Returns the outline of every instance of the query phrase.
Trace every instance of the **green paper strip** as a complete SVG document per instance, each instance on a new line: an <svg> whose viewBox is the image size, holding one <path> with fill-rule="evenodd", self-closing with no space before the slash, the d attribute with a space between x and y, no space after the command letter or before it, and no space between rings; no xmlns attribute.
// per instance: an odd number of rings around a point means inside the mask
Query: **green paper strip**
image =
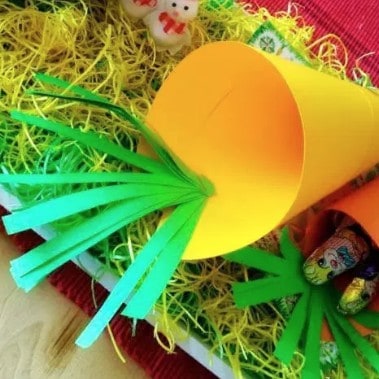
<svg viewBox="0 0 379 379"><path fill-rule="evenodd" d="M107 228L104 224L104 229L100 232L84 240L71 248L67 251L55 257L53 260L47 259L45 264L40 266L26 274L22 276L18 276L18 272L11 265L10 272L15 280L18 287L27 292L31 291L35 287L45 279L49 274L81 253L107 237L115 231L123 227L124 225L124 221L117 223Z"/></svg>
<svg viewBox="0 0 379 379"><path fill-rule="evenodd" d="M302 294L295 307L274 351L274 355L285 364L288 365L291 363L294 354L297 349L298 344L303 331L305 327L307 316L307 312L309 307L310 291L307 291Z"/></svg>
<svg viewBox="0 0 379 379"><path fill-rule="evenodd" d="M301 252L298 249L295 245L290 238L289 231L288 227L284 227L286 228L283 228L282 233L280 239L280 250L285 259L292 262L293 267L298 268L300 263L303 259Z"/></svg>
<svg viewBox="0 0 379 379"><path fill-rule="evenodd" d="M32 91L31 93L35 95L43 96L62 99L68 101L73 101L80 102L103 108L118 115L120 117L131 123L143 136L159 157L165 164L167 168L171 171L173 175L192 184L196 183L199 187L204 185L197 175L195 174L184 165L179 158L174 155L168 148L164 142L159 136L160 135L154 133L137 118L125 109L113 104L107 102L94 100L93 99L70 96L38 91ZM205 183L205 187L209 187L209 183Z"/></svg>
<svg viewBox="0 0 379 379"><path fill-rule="evenodd" d="M336 312L333 315L334 319L339 326L344 332L351 342L361 353L364 358L375 370L378 375L379 373L379 354L376 350L345 318Z"/></svg>
<svg viewBox="0 0 379 379"><path fill-rule="evenodd" d="M44 264L34 269L22 276L18 276L19 273L16 271L14 266L11 267L11 272L18 286L27 292L29 291L37 285L47 276L53 271L68 261L74 258L79 254L96 244L109 235L127 224L128 220L124 219L116 223L112 223L110 227L104 226L104 229L100 232L92 235L69 249L51 259L48 258ZM134 219L140 218L139 216ZM110 223L111 220L107 221Z"/></svg>
<svg viewBox="0 0 379 379"><path fill-rule="evenodd" d="M169 174L159 174L131 172L90 172L78 173L73 173L40 174L0 174L0 184L26 184L30 185L43 184L65 184L88 183L125 183L158 184L181 188L194 188L188 184L178 179Z"/></svg>
<svg viewBox="0 0 379 379"><path fill-rule="evenodd" d="M190 180L194 183L202 184L202 181L190 170L184 165L180 159L169 152L169 150L163 140L156 134L151 131L147 126L131 113L125 109L109 102L107 99L91 92L80 86L74 86L68 82L45 74L37 74L36 77L39 81L46 83L71 92L80 96L80 98L47 92L33 91L31 93L36 95L53 97L67 100L84 102L95 106L104 108L116 114L129 122L138 130L139 130L158 155L174 173L183 179ZM210 183L205 183L206 188Z"/></svg>
<svg viewBox="0 0 379 379"><path fill-rule="evenodd" d="M115 286L110 294L105 301L103 305L77 340L76 344L84 348L89 347L99 336L116 312L127 299L133 290L154 261L176 233L185 223L188 217L187 207L183 205L176 208L165 222L156 232L138 254L135 260Z"/></svg>
<svg viewBox="0 0 379 379"><path fill-rule="evenodd" d="M333 315L336 311L332 305L328 301L328 306L325 311L326 316L332 333L334 337L338 347L340 354L345 370L348 379L364 379L364 376L358 362L357 356L355 355L353 347L349 340L346 336L339 328L334 319Z"/></svg>
<svg viewBox="0 0 379 379"><path fill-rule="evenodd" d="M38 96L64 100L67 101L83 103L97 107L105 109L110 112L112 112L123 119L129 122L134 126L136 130L140 131L142 123L133 115L125 109L115 104L102 100L94 99L86 97L81 97L69 95L59 94L52 92L43 91L37 90L28 91L28 94ZM145 127L141 128L144 129Z"/></svg>
<svg viewBox="0 0 379 379"><path fill-rule="evenodd" d="M322 288L318 287L312 287L311 296L309 302L310 306L308 310L309 314L306 337L305 335L305 348L304 352L305 358L305 362L302 374L303 379L319 379L321 376L321 364L320 360L321 340L321 334L323 318L323 307L321 294Z"/></svg>
<svg viewBox="0 0 379 379"><path fill-rule="evenodd" d="M234 283L232 287L234 300L238 308L243 308L247 306L253 306L272 301L276 299L291 295L294 295L302 293L308 289L308 288L301 279L291 276L282 276L280 277L273 277L241 283Z"/></svg>
<svg viewBox="0 0 379 379"><path fill-rule="evenodd" d="M201 214L206 202L202 199L183 206L188 208L187 220L185 224L169 242L160 255L153 267L137 292L131 299L122 314L133 318L141 319L145 318L160 296L177 267L197 225Z"/></svg>
<svg viewBox="0 0 379 379"><path fill-rule="evenodd" d="M16 233L39 226L44 225L80 212L113 202L157 194L165 194L168 190L174 196L190 194L194 190L188 189L179 189L173 188L169 189L163 185L151 185L147 186L143 184L123 184L86 190L62 196L58 198L51 199L4 217L3 222L8 234Z"/></svg>
<svg viewBox="0 0 379 379"><path fill-rule="evenodd" d="M91 236L102 232L103 229L110 225L115 225L122 221L125 225L138 219L147 214L159 209L171 206L198 198L198 195L190 195L174 197L170 194L161 194L142 198L125 201L112 207L85 221L79 225L71 227L63 233L39 246L22 256L11 262L13 273L18 277L25 275L39 267L45 265L46 261L55 259L59 256L83 241L83 236ZM69 259L73 259L71 254Z"/></svg>
<svg viewBox="0 0 379 379"><path fill-rule="evenodd" d="M261 270L268 273L280 275L287 272L291 270L293 264L286 262L283 258L279 257L257 248L246 247L235 252L225 255L224 259Z"/></svg>
<svg viewBox="0 0 379 379"><path fill-rule="evenodd" d="M167 174L168 170L160 163L150 158L137 154L109 141L104 138L100 138L97 134L90 132L85 133L56 122L30 115L17 111L12 111L11 114L12 118L21 122L39 127L46 130L54 132L64 137L77 141L104 153L105 153L144 171L148 171Z"/></svg>
<svg viewBox="0 0 379 379"><path fill-rule="evenodd" d="M360 324L370 329L379 329L379 312L366 309L353 316L353 319L359 323Z"/></svg>
<svg viewBox="0 0 379 379"><path fill-rule="evenodd" d="M62 79L55 77L42 73L36 73L35 78L39 81L43 83L57 87L62 89L67 90L84 97L90 99L103 102L108 102L107 99L84 88L80 86L76 85Z"/></svg>
<svg viewBox="0 0 379 379"><path fill-rule="evenodd" d="M80 102L103 108L114 113L125 120L131 123L143 136L149 144L174 175L186 180L191 177L194 179L193 174L186 169L184 165L180 164L178 160L173 159L173 155L169 154L166 146L159 136L150 131L141 121L125 109L114 104L85 97L77 97L41 91L32 90L29 94L48 97L70 101ZM181 170L182 167L184 171Z"/></svg>

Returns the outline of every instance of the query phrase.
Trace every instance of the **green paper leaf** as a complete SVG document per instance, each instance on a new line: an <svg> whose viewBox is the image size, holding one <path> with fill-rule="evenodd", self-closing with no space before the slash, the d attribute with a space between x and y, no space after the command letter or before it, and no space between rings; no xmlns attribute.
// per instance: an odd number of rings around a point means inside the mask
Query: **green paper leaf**
<svg viewBox="0 0 379 379"><path fill-rule="evenodd" d="M131 293L143 276L149 269L154 260L160 258L159 255L175 235L183 226L187 222L189 209L193 205L182 205L177 208L157 231L143 248L137 256L135 260L126 272L118 282L100 309L75 343L84 348L89 347L99 336L116 312L127 299Z"/></svg>
<svg viewBox="0 0 379 379"><path fill-rule="evenodd" d="M298 278L290 276L282 276L280 277L273 277L262 279L241 283L234 283L232 287L233 291L234 300L238 308L243 308L247 306L252 306L266 303L285 296L300 294L307 290L307 287L305 286L303 281Z"/></svg>
<svg viewBox="0 0 379 379"><path fill-rule="evenodd" d="M117 230L124 226L124 222L122 221L117 224L111 225L109 228L104 225L104 229L100 232L93 235L88 238L83 239L82 241L61 254L56 256L52 259L46 258L46 262L21 276L19 276L19 271L17 267L11 266L10 271L18 287L26 292L30 291L41 282L52 272L59 267L83 252L87 249L93 246L100 241L104 239Z"/></svg>
<svg viewBox="0 0 379 379"><path fill-rule="evenodd" d="M365 309L353 316L353 319L359 323L360 324L370 329L379 329L379 312L366 309Z"/></svg>
<svg viewBox="0 0 379 379"><path fill-rule="evenodd" d="M281 336L274 352L274 355L284 363L284 364L289 365L291 362L294 354L298 345L300 338L306 323L307 316L307 312L309 308L310 291L305 291L302 295L298 301L290 318Z"/></svg>
<svg viewBox="0 0 379 379"><path fill-rule="evenodd" d="M197 175L196 175L183 164L180 159L171 152L169 150L158 134L154 133L137 118L125 109L111 103L87 98L83 98L58 94L39 91L31 91L31 94L36 95L62 99L68 101L73 101L86 103L94 106L101 107L116 114L120 117L131 123L143 136L158 156L165 164L168 169L176 176L191 183L200 183Z"/></svg>
<svg viewBox="0 0 379 379"><path fill-rule="evenodd" d="M353 346L357 348L361 353L364 358L375 370L379 377L379 354L373 346L354 328L347 319L336 312L333 315L334 319L339 326L350 340Z"/></svg>
<svg viewBox="0 0 379 379"><path fill-rule="evenodd" d="M111 103L106 100L102 100L94 99L86 97L80 97L69 95L59 94L52 92L34 90L27 92L32 95L57 99L59 99L67 101L83 103L97 107L105 109L110 112L112 112L132 124L135 128L143 134L144 129L146 128L142 122L128 111L125 109L115 104Z"/></svg>
<svg viewBox="0 0 379 379"><path fill-rule="evenodd" d="M16 233L39 226L44 225L80 212L113 202L136 198L141 198L145 196L159 194L165 194L169 190L173 196L184 195L195 192L191 189L177 189L173 188L169 189L163 185L152 185L147 186L143 184L123 184L111 186L103 187L81 191L45 201L21 211L17 211L10 215L3 217L3 221L8 234Z"/></svg>
<svg viewBox="0 0 379 379"><path fill-rule="evenodd" d="M92 132L87 132L85 133L77 129L73 129L60 123L27 114L17 111L12 111L11 115L13 119L32 125L34 125L43 129L54 132L66 138L72 139L116 158L137 168L147 171L167 174L168 170L159 162L152 159L128 150L103 138Z"/></svg>
<svg viewBox="0 0 379 379"><path fill-rule="evenodd" d="M260 249L251 247L246 247L235 252L225 255L224 259L261 270L268 273L280 275L289 271L293 268L290 264L283 259L273 254L268 253Z"/></svg>
<svg viewBox="0 0 379 379"><path fill-rule="evenodd" d="M109 228L115 231L128 224L153 211L188 201L195 200L198 196L190 195L174 197L170 194L162 194L125 201L110 208L76 226L70 228L65 232L39 246L23 256L11 261L12 273L16 281L23 276L27 275L38 269L39 273L33 275L33 280L36 284L53 270L83 251L78 251L77 247L80 243L81 248L86 244L86 249L94 245L92 237L98 235L98 242L103 239L100 235L104 229ZM88 243L84 243L85 240L91 241Z"/></svg>
<svg viewBox="0 0 379 379"><path fill-rule="evenodd" d="M364 379L364 376L358 362L357 356L355 354L350 342L346 336L339 328L334 319L333 314L337 311L333 308L331 309L328 307L333 307L333 305L329 305L326 309L325 313L332 333L338 346L338 347L343 364L345 368L345 372L348 379Z"/></svg>
<svg viewBox="0 0 379 379"><path fill-rule="evenodd" d="M186 247L190 240L197 224L205 204L204 200L202 199L182 206L187 208L186 222L183 226L169 242L160 255L153 267L137 292L132 298L126 307L123 313L125 315L134 318L142 319L146 317L148 313L163 291L178 265Z"/></svg>
<svg viewBox="0 0 379 379"><path fill-rule="evenodd" d="M57 87L62 89L67 90L80 96L82 96L88 99L96 100L102 102L107 102L109 101L105 98L88 90L83 87L77 85L73 85L73 84L60 78L54 77L40 72L35 74L35 78L39 81L43 83Z"/></svg>
<svg viewBox="0 0 379 379"><path fill-rule="evenodd" d="M80 86L75 86L68 82L45 74L39 73L35 78L43 83L52 85L65 91L69 91L79 96L79 97L42 91L31 91L33 95L45 96L62 99L68 101L72 101L83 102L95 106L103 108L115 114L132 124L143 136L156 153L165 164L168 169L175 175L183 180L196 185L203 190L205 194L210 195L215 191L212 185L206 178L201 178L190 170L176 155L171 152L165 143L158 134L154 132L135 116L127 110L110 102L105 98L91 92Z"/></svg>
<svg viewBox="0 0 379 379"><path fill-rule="evenodd" d="M87 183L118 183L149 184L155 184L166 185L170 187L187 188L194 188L193 186L176 178L169 174L159 173L161 174L144 173L130 172L116 172L112 173L108 172L88 172L76 173L37 174L0 174L0 184L26 184L30 185L43 184L64 184Z"/></svg>
<svg viewBox="0 0 379 379"><path fill-rule="evenodd" d="M290 239L288 229L285 227L280 240L280 246L283 259L268 252L252 248L246 248L225 256L225 259L276 275L249 282L233 284L234 299L237 307L242 308L252 306L293 295L302 294L280 338L274 353L284 364L290 364L301 337L305 338L305 362L301 377L305 379L318 379L321 374L320 354L321 346L320 340L323 318L325 314L336 341L349 379L363 379L363 373L353 349L356 347L378 373L379 366L379 354L353 327L345 318L337 314L336 304L338 303L339 295L332 285L313 286L305 280L302 270L303 256ZM353 318L364 326L377 329L379 321L379 314L372 311L364 310Z"/></svg>
<svg viewBox="0 0 379 379"><path fill-rule="evenodd" d="M302 374L303 379L319 379L321 374L320 349L321 351L321 334L323 318L323 300L321 294L322 288L318 287L313 287L311 293L309 303L309 316L306 334L305 337L305 347L304 352L305 358L305 362Z"/></svg>
<svg viewBox="0 0 379 379"><path fill-rule="evenodd" d="M301 261L302 263L303 259L303 258L301 253L290 238L289 234L289 230L286 226L286 228L283 228L282 233L280 239L280 248L281 252L285 259L292 262L292 263L295 267L299 267Z"/></svg>

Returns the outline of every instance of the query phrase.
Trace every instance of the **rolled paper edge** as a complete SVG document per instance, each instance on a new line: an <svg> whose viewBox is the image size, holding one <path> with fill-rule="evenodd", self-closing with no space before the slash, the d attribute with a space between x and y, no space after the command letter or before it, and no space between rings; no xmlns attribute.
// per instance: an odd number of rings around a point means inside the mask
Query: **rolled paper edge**
<svg viewBox="0 0 379 379"><path fill-rule="evenodd" d="M306 228L304 246L303 252L305 256L309 255L314 249L330 235L331 228L333 227L332 216L335 212L339 212L349 217L362 227L362 228L371 239L375 245L379 247L379 213L375 211L379 208L379 178L376 178L342 198L336 201L331 205L313 217ZM370 334L373 330L365 327L352 320L351 321L355 328L364 336ZM375 298L368 306L368 309L379 311L379 297L377 294ZM331 340L331 334L324 325L322 335L324 340Z"/></svg>

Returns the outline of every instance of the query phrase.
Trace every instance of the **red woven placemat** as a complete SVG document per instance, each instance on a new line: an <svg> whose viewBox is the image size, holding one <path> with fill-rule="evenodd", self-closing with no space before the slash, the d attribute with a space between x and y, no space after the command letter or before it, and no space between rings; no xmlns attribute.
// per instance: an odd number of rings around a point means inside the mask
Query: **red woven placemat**
<svg viewBox="0 0 379 379"><path fill-rule="evenodd" d="M375 56L364 59L361 63L361 67L370 74L375 84L379 86L379 24L377 20L379 12L379 0L373 0L364 1L350 0L340 1L336 0L296 0L300 13L308 24L316 27L316 38L329 33L337 34L343 41L348 50L350 58L350 68L354 64L356 59L369 52L376 52ZM145 322L140 322L137 331L138 338L132 337L132 328L128 319L119 316L113 320L112 327L117 343L125 352L144 368L148 375L157 379L210 379L216 377L177 347L176 354L167 355L154 340L152 327ZM79 306L86 313L91 317L95 311L91 295L91 278L72 263L68 263L53 274L49 279L50 283L68 298ZM11 237L20 252L24 252L42 242L41 238L30 232L26 232ZM287 9L288 0L264 0L260 1L248 1L254 6L262 6L267 8L271 13ZM100 304L108 292L96 284L96 293ZM0 215L5 214L5 210L0 207Z"/></svg>
<svg viewBox="0 0 379 379"><path fill-rule="evenodd" d="M360 63L360 67L371 75L375 85L379 87L379 24L378 20L379 10L379 0L366 0L362 1L356 0L297 0L293 1L287 0L244 0L248 3L252 4L253 8L259 6L267 8L272 13L287 9L289 4L292 3L298 8L299 14L303 17L307 24L315 26L315 38L323 36L327 34L334 34L340 37L348 50L349 56L349 69L353 67L357 59L368 53L374 53L374 55L362 59Z"/></svg>

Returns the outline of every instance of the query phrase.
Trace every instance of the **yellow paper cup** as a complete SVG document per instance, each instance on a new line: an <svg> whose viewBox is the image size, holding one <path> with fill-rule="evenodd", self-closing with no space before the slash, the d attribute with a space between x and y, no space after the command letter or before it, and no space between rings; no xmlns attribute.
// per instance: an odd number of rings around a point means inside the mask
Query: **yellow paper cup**
<svg viewBox="0 0 379 379"><path fill-rule="evenodd" d="M216 194L210 198L185 254L185 259L197 259L221 255L253 242L374 164L379 160L379 133L374 130L379 124L379 96L349 82L339 80L308 68L256 50L248 45L236 42L217 42L200 48L187 56L167 79L158 93L147 118L148 125L160 134L170 148L194 171L207 177L215 185Z"/></svg>

